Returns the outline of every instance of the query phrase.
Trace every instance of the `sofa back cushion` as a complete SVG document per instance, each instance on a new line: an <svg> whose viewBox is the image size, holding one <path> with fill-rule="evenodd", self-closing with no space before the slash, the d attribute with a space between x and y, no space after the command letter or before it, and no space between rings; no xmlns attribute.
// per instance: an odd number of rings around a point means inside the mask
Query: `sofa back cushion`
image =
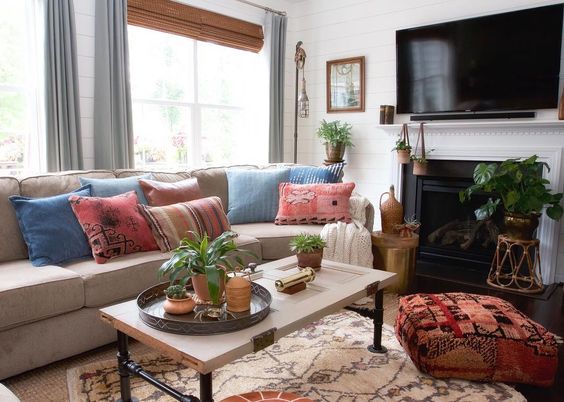
<svg viewBox="0 0 564 402"><path fill-rule="evenodd" d="M220 198L225 212L227 212L228 202L228 189L227 178L225 168L207 168L205 169L198 169L190 172L191 177L196 177L200 188L202 197L216 196Z"/></svg>
<svg viewBox="0 0 564 402"><path fill-rule="evenodd" d="M149 173L138 176L134 176L121 178L104 179L100 179L84 177L80 177L80 181L81 185L92 184L92 196L97 197L110 197L122 194L131 191L135 191L139 202L146 205L148 203L142 190L138 180L141 179L149 179L153 176Z"/></svg>
<svg viewBox="0 0 564 402"><path fill-rule="evenodd" d="M26 177L20 181L20 195L28 197L36 198L52 196L71 192L81 187L79 177L100 178L115 178L114 172L107 170L96 170L94 171L73 171Z"/></svg>
<svg viewBox="0 0 564 402"><path fill-rule="evenodd" d="M152 177L152 179L161 182L165 182L169 183L176 182L181 180L188 179L191 175L187 172L168 172L148 171L128 169L120 169L114 171L116 178L123 178L142 175L150 173Z"/></svg>
<svg viewBox="0 0 564 402"><path fill-rule="evenodd" d="M7 197L20 194L18 179L11 177L0 177L0 262L9 261L28 258L27 249L22 235L19 226L15 211Z"/></svg>
<svg viewBox="0 0 564 402"><path fill-rule="evenodd" d="M202 198L201 191L198 184L197 178L191 178L170 183L163 182L145 179L140 179L139 183L150 206L162 206L195 200L196 199Z"/></svg>

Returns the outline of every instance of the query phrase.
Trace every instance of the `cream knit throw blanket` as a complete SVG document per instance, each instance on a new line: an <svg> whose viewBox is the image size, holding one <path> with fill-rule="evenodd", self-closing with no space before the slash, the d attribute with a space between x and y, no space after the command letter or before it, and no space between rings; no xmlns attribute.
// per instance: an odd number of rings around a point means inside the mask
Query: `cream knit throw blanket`
<svg viewBox="0 0 564 402"><path fill-rule="evenodd" d="M371 235L364 225L366 221L366 208L369 203L368 199L355 193L350 197L350 209L352 222L348 224L341 222L326 224L321 232L321 237L326 241L327 245L324 251L324 258L334 261L372 268L373 258L372 252Z"/></svg>

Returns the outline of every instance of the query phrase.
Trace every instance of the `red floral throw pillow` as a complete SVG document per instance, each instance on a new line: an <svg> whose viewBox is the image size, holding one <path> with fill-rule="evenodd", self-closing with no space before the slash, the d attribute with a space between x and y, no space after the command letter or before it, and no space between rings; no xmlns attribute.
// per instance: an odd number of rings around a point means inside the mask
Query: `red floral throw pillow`
<svg viewBox="0 0 564 402"><path fill-rule="evenodd" d="M349 200L355 185L354 183L316 184L301 184L281 183L279 186L279 209L274 223L281 225L304 224L323 224L341 221L348 223L352 220L349 209Z"/></svg>
<svg viewBox="0 0 564 402"><path fill-rule="evenodd" d="M442 294L415 294L401 298L395 326L396 336L414 363L421 371L439 378L459 378L477 381L494 381L524 383L540 386L549 386L553 384L558 362L558 351L555 336L539 324L533 321L517 310L509 303L496 297L462 293L446 293Z"/></svg>
<svg viewBox="0 0 564 402"><path fill-rule="evenodd" d="M158 248L148 224L137 208L138 200L135 190L115 196L103 198L91 197L69 196L69 202L87 238L92 249L93 256L96 262L102 264L113 258L132 253L144 251L157 250Z"/></svg>

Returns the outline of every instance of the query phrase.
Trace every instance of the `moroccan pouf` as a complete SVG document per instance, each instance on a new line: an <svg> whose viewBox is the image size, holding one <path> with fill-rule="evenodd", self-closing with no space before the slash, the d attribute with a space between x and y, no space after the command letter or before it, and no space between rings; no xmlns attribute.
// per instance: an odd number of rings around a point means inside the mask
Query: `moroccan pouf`
<svg viewBox="0 0 564 402"><path fill-rule="evenodd" d="M444 294L415 294L401 298L395 326L396 336L418 369L438 378L457 378L482 381L498 381L530 384L540 386L549 386L553 384L558 362L556 336L514 308L510 303L495 297L461 293L446 293Z"/></svg>
<svg viewBox="0 0 564 402"><path fill-rule="evenodd" d="M276 391L255 391L257 392L252 392L229 397L220 402L290 402L288 401L297 402L314 402L312 399L300 396L292 393Z"/></svg>

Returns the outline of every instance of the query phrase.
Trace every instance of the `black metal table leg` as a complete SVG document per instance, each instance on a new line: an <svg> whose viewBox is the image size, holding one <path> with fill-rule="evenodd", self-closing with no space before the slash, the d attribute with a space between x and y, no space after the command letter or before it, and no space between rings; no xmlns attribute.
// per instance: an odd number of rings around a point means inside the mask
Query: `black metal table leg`
<svg viewBox="0 0 564 402"><path fill-rule="evenodd" d="M201 402L213 402L212 391L212 372L205 374L200 373L200 398Z"/></svg>
<svg viewBox="0 0 564 402"><path fill-rule="evenodd" d="M368 350L373 353L380 353L382 354L387 352L387 347L382 346L381 342L382 338L383 314L383 289L379 289L374 295L374 311L373 315L374 327L374 340L372 345L368 346Z"/></svg>
<svg viewBox="0 0 564 402"><path fill-rule="evenodd" d="M118 344L118 351L117 355L118 363L118 369L120 377L120 389L121 399L118 400L118 402L138 402L138 399L131 396L130 376L130 372L126 366L130 359L130 355L128 349L128 336L122 332L118 330L117 332Z"/></svg>

